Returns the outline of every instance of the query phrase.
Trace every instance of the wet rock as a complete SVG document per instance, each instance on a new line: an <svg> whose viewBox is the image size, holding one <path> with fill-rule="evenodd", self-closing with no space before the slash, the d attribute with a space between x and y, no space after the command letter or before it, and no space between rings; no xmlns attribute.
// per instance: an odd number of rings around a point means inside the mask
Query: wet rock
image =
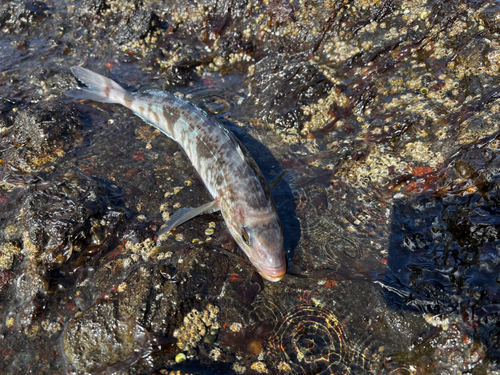
<svg viewBox="0 0 500 375"><path fill-rule="evenodd" d="M151 353L153 343L161 337L173 337L174 330L180 326L194 306L206 306L205 298L198 298L209 285L219 292L223 282L213 283L213 279L209 277L210 271L206 265L213 253L203 248L194 248L176 261L177 269L174 283L164 277L165 269L172 269L173 265L169 262L152 266L143 266L136 269L121 283L119 287L104 299L100 299L81 314L72 319L65 331L63 340L66 357L75 368L85 371L109 371L127 368L139 359ZM216 326L214 315L206 326ZM199 340L192 345L197 346Z"/></svg>
<svg viewBox="0 0 500 375"><path fill-rule="evenodd" d="M473 41L464 48L457 57L457 62L467 66L471 69L475 71L483 66L488 61L483 58L489 50L489 46L485 41L481 40Z"/></svg>
<svg viewBox="0 0 500 375"><path fill-rule="evenodd" d="M49 289L49 284L45 278L43 277L44 273L43 269L39 270L32 262L14 281L15 289L15 296L17 303L12 312L15 313L16 318L16 323L23 327L27 327L31 325L36 318L40 315L44 308L46 302L45 297Z"/></svg>
<svg viewBox="0 0 500 375"><path fill-rule="evenodd" d="M292 21L296 21L296 16L295 14L298 9L298 7L293 4L286 1L273 0L269 2L269 7L267 8L267 12L269 16L271 24L276 28L276 27Z"/></svg>
<svg viewBox="0 0 500 375"><path fill-rule="evenodd" d="M2 132L4 131L13 124L14 120L12 109L14 105L10 102L6 100L2 100L0 97L0 129Z"/></svg>
<svg viewBox="0 0 500 375"><path fill-rule="evenodd" d="M0 116L0 129L2 129L2 130L8 127L9 125L9 124L6 118L2 116Z"/></svg>
<svg viewBox="0 0 500 375"><path fill-rule="evenodd" d="M482 116L479 115L472 118L463 125L465 125L461 134L461 138L464 140L470 139L472 137L476 138L477 137L482 137L495 134L499 129L499 125L486 122Z"/></svg>
<svg viewBox="0 0 500 375"><path fill-rule="evenodd" d="M6 184L6 186L11 186L15 185L22 186L30 185L40 181L42 177L36 174L27 173L18 168L11 164L1 161L0 162L0 181Z"/></svg>
<svg viewBox="0 0 500 375"><path fill-rule="evenodd" d="M230 263L229 259L225 256L214 252L210 257L208 261L207 267L210 271L207 275L208 279L204 291L209 297L213 298L217 296L220 292L220 288L226 280L228 271L230 267Z"/></svg>
<svg viewBox="0 0 500 375"><path fill-rule="evenodd" d="M204 303L204 299L218 294L227 276L227 262L221 262L218 254L203 248L192 248L183 258L181 263L176 264L175 282L164 277L165 267L160 268L154 272L160 280L156 281L161 285L161 296L149 304L149 310L143 321L146 327L153 332L171 336L176 326L182 322L183 315L196 306ZM218 262L220 269L224 270L224 277L220 277L221 273L212 267Z"/></svg>
<svg viewBox="0 0 500 375"><path fill-rule="evenodd" d="M100 14L103 10L108 8L108 5L106 4L106 0L82 0L81 5L81 10L86 13L90 14L94 13L95 14Z"/></svg>
<svg viewBox="0 0 500 375"><path fill-rule="evenodd" d="M473 149L468 152L455 162L455 167L460 176L464 178L469 179L475 177L484 170L485 164L484 152L477 149Z"/></svg>
<svg viewBox="0 0 500 375"><path fill-rule="evenodd" d="M332 346L321 338L326 330L300 330L325 315L324 308L338 316L352 344L351 351L371 360L370 373L397 356L421 373L485 372L498 357L498 203L499 159L498 53L499 7L492 1L296 1L84 0L80 3L56 1L42 16L27 3L11 1L0 7L0 27L7 37L0 41L0 56L5 57L0 76L0 180L16 181L15 186L3 184L0 193L1 230L14 224L26 232L22 253L2 257L2 313L0 328L0 373L65 373L45 327L58 327L74 315L74 340L67 346L79 372L122 370L129 373L152 373L164 363L161 354L135 364L134 350L147 355L151 347L139 339L143 330L168 338L191 310L202 311L217 296L220 323L244 322L248 335L234 338L230 347L221 347L219 334L206 336L188 353L185 365L203 363L199 372L226 373L246 371L258 362L271 373L286 372L314 360L320 373ZM184 239L174 248L157 250L153 241L164 191L192 168L183 156L173 157L176 146L159 138L145 140L147 147L134 141L128 112L113 105L88 104L79 116L86 124L86 150L68 150L56 141L61 135L72 148L79 135L56 133L74 122L65 104L60 105L67 119L40 103L73 85L63 66L83 64L136 89L165 88L195 97L198 92L222 91L229 105L217 114L256 136L276 157L276 163L293 159L285 168L301 176L301 184L293 183L293 199L282 200L282 206L297 206L299 226L284 222L286 233L294 232L295 240L288 257L295 274L310 276L299 280L289 275L277 284L244 282L247 266L206 249L187 246L200 233L193 222L179 229ZM136 224L124 220L126 236L113 229L121 213L113 207L86 211L80 221L77 207L87 205L56 190L45 202L37 195L52 184L53 176L29 178L29 173L66 173L69 167L107 180L122 188L127 207L141 215ZM437 345L433 334L420 351L406 344L412 335L425 330L417 320L423 311L445 312L458 330ZM42 216L38 232L19 224L22 192L49 213L32 206L28 214ZM90 334L93 322L110 337L109 345L97 334L96 360L76 340L81 331ZM269 347L269 329L252 329L268 319L280 324L284 346ZM282 321L296 305L297 310L307 305L315 307L297 325ZM228 233L215 231L212 246L232 251L235 245ZM267 319L241 320L243 309L264 314ZM374 276L385 279L384 295L372 289ZM403 211L394 202L409 198L414 205ZM57 121L49 130L43 116L48 110ZM21 244L21 230L3 240ZM113 327L107 331L99 314L107 314ZM67 212L51 218L52 204ZM348 361L350 373L362 372L359 365ZM380 373L410 372L393 366ZM301 337L293 342L287 340L292 329ZM459 352L464 337L469 337L467 350ZM415 194L433 195L433 201L424 201ZM368 347L365 331L377 339ZM130 166L122 157L137 154ZM378 189L394 180L393 190ZM265 366L255 356L263 349ZM148 239L147 246L126 246ZM375 307L369 303L374 296L381 298ZM119 339L127 341L122 350L116 346ZM483 343L484 351L468 352ZM80 320L77 311L84 311L88 318ZM21 121L32 129L22 133ZM224 285L231 266L231 279Z"/></svg>
<svg viewBox="0 0 500 375"><path fill-rule="evenodd" d="M253 272L248 280L242 282L238 288L237 293L241 299L241 300L246 306L252 303L257 295L264 289L264 283L259 273Z"/></svg>
<svg viewBox="0 0 500 375"><path fill-rule="evenodd" d="M234 329L224 335L221 341L222 345L228 346L237 351L257 355L261 353L267 340L275 327L276 323L271 321L267 320L243 327L239 330Z"/></svg>
<svg viewBox="0 0 500 375"><path fill-rule="evenodd" d="M416 308L422 311L428 311L440 315L428 321L435 326L440 321L459 322L453 329L458 327L464 340L458 342L458 346L449 348L452 352L465 354L468 358L467 350L473 350L471 335L481 332L481 341L488 361L498 366L499 353L498 349L498 285L497 281L498 269L498 236L500 225L498 218L498 189L495 185L485 186L490 191L460 196L450 196L445 201L424 199L413 201L413 207L418 207L423 211L412 213L398 207L396 213L398 218L404 211L405 220L414 220L417 216L426 218L403 232L413 231L412 238L420 237L419 241L414 241L412 252L398 252L398 259L391 257L389 263L393 279L388 281L397 293L390 293L390 300L399 304L403 300L403 309L408 310ZM460 366L462 361L456 362L451 352L449 357L438 362L437 366ZM473 152L467 155L469 163L473 163L478 153ZM437 349L441 344L438 340L432 339L432 348ZM473 360L471 367L480 365ZM447 324L441 324L443 329L447 330ZM489 199L482 199L487 194Z"/></svg>
<svg viewBox="0 0 500 375"><path fill-rule="evenodd" d="M32 324L34 320L42 314L45 309L46 305L46 300L42 294L37 294L30 300L20 306L17 317L17 322L20 326L24 327L28 327Z"/></svg>
<svg viewBox="0 0 500 375"><path fill-rule="evenodd" d="M153 12L145 10L138 10L131 15L125 15L119 23L116 29L111 32L110 37L120 44L129 43L144 38L149 33L153 31L158 23L158 17Z"/></svg>
<svg viewBox="0 0 500 375"><path fill-rule="evenodd" d="M216 53L221 57L225 59L230 59L231 54L241 53L252 54L255 49L254 42L245 40L240 32L234 32L219 40L216 47Z"/></svg>
<svg viewBox="0 0 500 375"><path fill-rule="evenodd" d="M8 137L3 139L3 145L6 150L2 155L2 160L7 161L11 164L20 169L27 172L32 172L40 170L43 166L65 155L65 150L74 145L79 136L79 129L81 122L77 119L77 115L70 106L65 105L61 105L56 109L50 107L40 111L28 109L20 113L16 118L13 125L9 130Z"/></svg>
<svg viewBox="0 0 500 375"><path fill-rule="evenodd" d="M4 270L2 271L0 271L0 291L1 293L2 289L12 281L14 277L14 273L10 271Z"/></svg>
<svg viewBox="0 0 500 375"><path fill-rule="evenodd" d="M195 68L201 64L201 61L205 59L206 53L190 46L183 46L178 51L174 60L173 61L163 65L159 71L162 78L162 89L167 90L173 87L187 85L195 76Z"/></svg>
<svg viewBox="0 0 500 375"><path fill-rule="evenodd" d="M152 351L150 336L136 321L135 317L120 310L112 300L101 300L91 308L85 311L70 321L64 333L63 343L64 353L71 365L78 371L97 373L109 373L127 368Z"/></svg>
<svg viewBox="0 0 500 375"><path fill-rule="evenodd" d="M493 3L484 10L484 12L481 12L481 18L483 21L485 26L490 32L495 33L500 32L500 21L498 18L498 13L500 12L500 8L497 3Z"/></svg>
<svg viewBox="0 0 500 375"><path fill-rule="evenodd" d="M70 90L74 88L76 84L76 79L72 75L64 73L58 73L51 75L48 79L44 78L49 74L45 73L40 78L43 83L50 93L56 94L60 94Z"/></svg>
<svg viewBox="0 0 500 375"><path fill-rule="evenodd" d="M33 249L30 255L37 258L48 270L58 268L67 261L75 250L79 251L92 242L97 245L103 242L103 238L100 238L99 228L102 220L106 223L105 214L111 205L107 196L108 190L96 181L78 176L58 177L46 185L41 185L39 190L30 195L24 204L22 225L25 231L25 250L29 245ZM111 233L104 233L105 238Z"/></svg>
<svg viewBox="0 0 500 375"><path fill-rule="evenodd" d="M303 115L302 106L324 97L332 86L331 82L312 65L307 63L306 56L301 55L291 58L285 54L279 54L274 56L267 56L255 65L255 72L249 83L253 98L247 101L246 106L253 108L256 117L264 123L271 124L280 128L293 128L300 131L304 122L309 118Z"/></svg>
<svg viewBox="0 0 500 375"><path fill-rule="evenodd" d="M121 219L121 212L112 210L112 204L107 195L109 191L103 185L84 177L70 175L65 177L59 176L50 182L40 183L35 191L28 195L22 211L23 245L22 253L25 258L21 265L19 274L15 281L15 299L19 305L17 319L24 326L29 325L40 313L35 300L45 301L48 293L60 293L75 284L82 283L98 261L106 252L110 243L109 239L113 237L117 225ZM71 264L66 264L70 259L74 259Z"/></svg>
<svg viewBox="0 0 500 375"><path fill-rule="evenodd" d="M8 31L16 33L26 29L35 22L39 21L46 16L47 7L44 3L36 1L30 1L26 2L11 2L0 7L0 28L5 27Z"/></svg>

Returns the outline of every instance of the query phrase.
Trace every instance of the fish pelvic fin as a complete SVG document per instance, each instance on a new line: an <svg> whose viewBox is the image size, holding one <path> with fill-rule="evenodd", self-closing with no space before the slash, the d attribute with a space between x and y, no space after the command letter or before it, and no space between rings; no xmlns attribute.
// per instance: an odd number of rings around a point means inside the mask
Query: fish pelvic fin
<svg viewBox="0 0 500 375"><path fill-rule="evenodd" d="M199 215L216 212L220 210L219 198L214 200L199 207L195 208L182 208L175 212L165 225L167 226L163 228L156 234L159 235L168 233L172 230L184 223Z"/></svg>
<svg viewBox="0 0 500 375"><path fill-rule="evenodd" d="M276 187L281 181L286 174L288 172L284 170L269 184L269 187L271 191L275 189Z"/></svg>
<svg viewBox="0 0 500 375"><path fill-rule="evenodd" d="M84 68L76 66L71 67L72 72L78 80L87 86L79 89L74 89L66 92L67 95L78 99L87 99L100 102L121 104L129 107L134 99L130 93L114 81L108 78Z"/></svg>

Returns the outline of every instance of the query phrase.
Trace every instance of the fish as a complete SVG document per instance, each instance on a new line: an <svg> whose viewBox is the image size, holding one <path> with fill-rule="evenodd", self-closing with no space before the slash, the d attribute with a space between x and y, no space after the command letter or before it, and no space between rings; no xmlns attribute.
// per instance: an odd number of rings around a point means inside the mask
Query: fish
<svg viewBox="0 0 500 375"><path fill-rule="evenodd" d="M180 208L157 234L167 233L198 215L220 211L226 225L235 241L246 255L252 264L265 279L275 282L283 278L287 269L283 240L283 229L270 191L280 182L283 172L271 184L267 182L253 158L240 141L216 119L194 104L167 92L152 91L133 95L111 79L79 66L75 66L70 68L75 77L86 86L70 90L65 94L78 99L109 103L121 104L132 111L145 122L153 126L178 143L189 159L214 200L195 208Z"/></svg>

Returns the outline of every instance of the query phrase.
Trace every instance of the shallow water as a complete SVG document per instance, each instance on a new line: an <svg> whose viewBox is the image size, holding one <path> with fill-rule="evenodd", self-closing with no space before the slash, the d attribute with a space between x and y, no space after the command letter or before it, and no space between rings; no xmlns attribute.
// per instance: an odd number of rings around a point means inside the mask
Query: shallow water
<svg viewBox="0 0 500 375"><path fill-rule="evenodd" d="M169 373L240 374L244 373L299 374L363 373L408 374L498 373L499 288L498 217L498 137L499 131L497 13L495 2L467 2L459 6L451 2L296 2L146 2L88 0L80 2L53 1L23 5L2 1L0 16L0 55L0 205L0 370L4 373ZM269 182L283 170L288 173L273 194L285 232L288 273L278 284L262 280L235 245L219 215L203 215L185 224L162 242L154 234L177 208L201 205L212 199L178 145L118 105L74 101L62 94L77 85L68 68L80 64L115 80L131 91L168 90L203 107L229 128L247 147Z"/></svg>

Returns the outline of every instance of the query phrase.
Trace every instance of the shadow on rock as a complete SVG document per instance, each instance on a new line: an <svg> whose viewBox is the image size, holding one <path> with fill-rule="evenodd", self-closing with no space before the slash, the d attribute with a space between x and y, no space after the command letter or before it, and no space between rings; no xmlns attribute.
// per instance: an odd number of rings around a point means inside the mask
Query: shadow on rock
<svg viewBox="0 0 500 375"><path fill-rule="evenodd" d="M500 189L494 173L489 176L480 173L475 175L475 182L487 180L491 182L480 185L479 191L469 194L465 191L451 193L443 197L417 196L413 198L403 198L396 200L393 208L392 229L389 246L388 267L384 276L376 282L382 287L389 305L397 310L425 313L426 321L431 324L430 331L416 339L413 360L423 365L426 357L437 355L432 368L436 371L446 368L441 366L452 366L461 371L477 367L498 367L500 363L499 339L500 323L500 265L498 261L500 245L499 231L500 227ZM460 172L466 157L459 157L454 167ZM478 349L477 343L473 344L474 339L481 343L482 349Z"/></svg>

